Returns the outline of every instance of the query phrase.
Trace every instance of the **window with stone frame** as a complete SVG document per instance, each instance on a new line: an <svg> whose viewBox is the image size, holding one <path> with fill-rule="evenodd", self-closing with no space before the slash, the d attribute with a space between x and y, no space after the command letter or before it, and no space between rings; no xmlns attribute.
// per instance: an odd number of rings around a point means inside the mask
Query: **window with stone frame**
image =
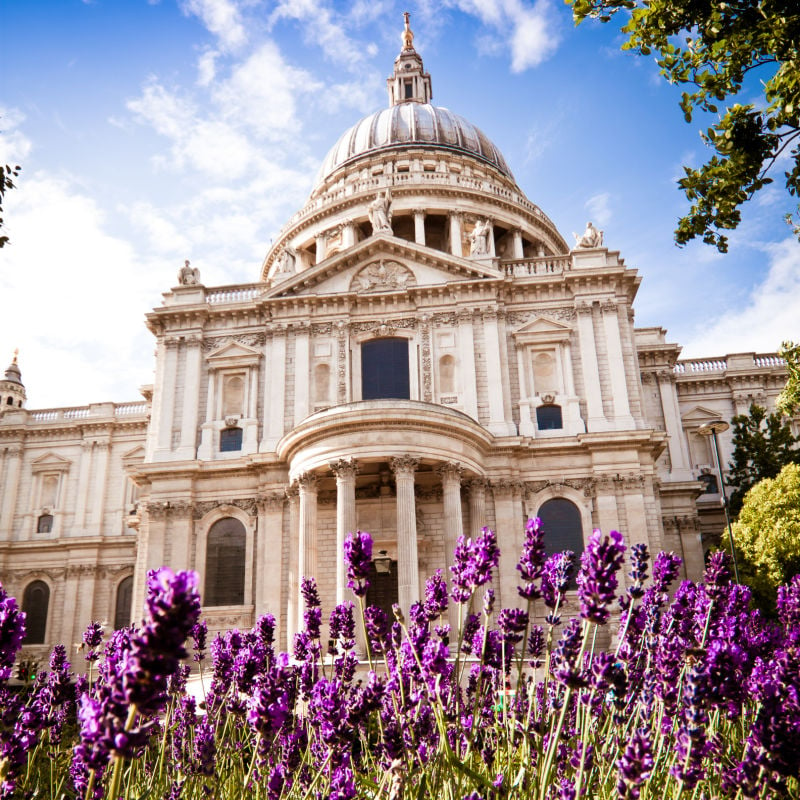
<svg viewBox="0 0 800 800"><path fill-rule="evenodd" d="M243 439L243 430L238 427L231 427L220 430L220 435L219 448L220 452L230 452L241 451Z"/></svg>
<svg viewBox="0 0 800 800"><path fill-rule="evenodd" d="M563 422L561 406L554 404L540 405L536 409L537 430L558 430L563 428Z"/></svg>
<svg viewBox="0 0 800 800"><path fill-rule="evenodd" d="M49 585L41 580L35 580L27 585L23 593L22 609L26 616L26 634L23 644L43 644L46 639L46 632L50 593Z"/></svg>
<svg viewBox="0 0 800 800"><path fill-rule="evenodd" d="M237 416L243 416L245 378L244 374L230 374L222 376L222 389L223 393L222 400L222 417Z"/></svg>
<svg viewBox="0 0 800 800"><path fill-rule="evenodd" d="M584 548L584 537L581 511L575 504L565 498L553 498L543 503L536 515L541 519L544 530L544 546L548 556L567 550L572 551L575 555L573 578L568 588L576 589L575 576Z"/></svg>
<svg viewBox="0 0 800 800"><path fill-rule="evenodd" d="M127 627L131 624L133 587L133 576L128 576L121 581L117 587L114 618L114 626L115 630Z"/></svg>
<svg viewBox="0 0 800 800"><path fill-rule="evenodd" d="M361 346L362 399L410 399L409 350L409 339L398 337L385 337L364 341Z"/></svg>
<svg viewBox="0 0 800 800"><path fill-rule="evenodd" d="M48 533L52 532L54 518L52 514L47 513L39 516L37 520L37 533Z"/></svg>
<svg viewBox="0 0 800 800"><path fill-rule="evenodd" d="M246 529L241 521L231 516L216 521L209 529L206 546L205 585L203 603L208 606L244 605L245 584Z"/></svg>

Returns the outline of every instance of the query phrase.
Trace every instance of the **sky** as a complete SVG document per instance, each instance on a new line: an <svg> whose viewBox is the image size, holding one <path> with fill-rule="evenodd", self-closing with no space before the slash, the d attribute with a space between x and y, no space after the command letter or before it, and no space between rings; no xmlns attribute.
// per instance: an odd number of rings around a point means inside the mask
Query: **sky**
<svg viewBox="0 0 800 800"><path fill-rule="evenodd" d="M305 203L324 155L344 130L387 103L385 81L399 52L404 10L410 11L415 45L432 77L433 101L471 120L498 145L523 192L551 218L569 243L590 219L605 232L605 242L643 277L636 303L636 326L663 326L687 359L736 352L774 352L784 339L800 339L800 246L782 219L793 207L778 181L750 202L724 256L705 244L676 248L672 231L688 204L676 185L685 165L698 166L707 158L698 120L686 125L678 105L681 89L665 83L652 59L621 52L618 25L587 22L575 28L569 8L558 0L448 0L441 2L279 0L2 0L3 61L0 77L0 162L22 165L16 188L6 194L3 217L10 244L0 250L0 370L17 349L30 409L140 400L139 387L153 382L153 340L143 317L176 282L177 269L189 258L208 286L256 282L269 245L286 220Z"/></svg>

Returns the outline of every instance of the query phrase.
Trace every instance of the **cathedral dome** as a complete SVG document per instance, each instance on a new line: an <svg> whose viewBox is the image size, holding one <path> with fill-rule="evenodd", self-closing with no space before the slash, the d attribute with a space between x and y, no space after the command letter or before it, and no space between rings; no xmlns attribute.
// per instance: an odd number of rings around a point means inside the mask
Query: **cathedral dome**
<svg viewBox="0 0 800 800"><path fill-rule="evenodd" d="M340 167L366 156L390 149L394 151L408 147L441 148L448 151L472 156L492 166L513 181L513 176L500 151L480 129L462 117L445 108L418 102L402 102L380 110L363 118L344 133L329 152L323 162L316 181L317 186Z"/></svg>

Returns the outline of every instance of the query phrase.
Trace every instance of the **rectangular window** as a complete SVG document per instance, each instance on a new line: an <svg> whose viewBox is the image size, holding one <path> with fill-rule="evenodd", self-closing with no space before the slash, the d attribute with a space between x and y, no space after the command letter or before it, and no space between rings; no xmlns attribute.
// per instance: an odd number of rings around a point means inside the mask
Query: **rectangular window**
<svg viewBox="0 0 800 800"><path fill-rule="evenodd" d="M362 399L410 399L408 339L403 338L387 337L364 342L361 349L362 385Z"/></svg>

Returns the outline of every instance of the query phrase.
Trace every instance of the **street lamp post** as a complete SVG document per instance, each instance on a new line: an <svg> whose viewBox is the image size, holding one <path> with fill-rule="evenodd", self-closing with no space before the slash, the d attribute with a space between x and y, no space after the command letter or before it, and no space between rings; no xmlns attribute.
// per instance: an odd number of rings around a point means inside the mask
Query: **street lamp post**
<svg viewBox="0 0 800 800"><path fill-rule="evenodd" d="M739 576L735 545L733 537L727 497L723 475L717 434L729 429L729 424L723 420L715 420L700 425L696 432L700 435L712 437L723 508L725 516L731 550L735 580L739 583Z"/></svg>

